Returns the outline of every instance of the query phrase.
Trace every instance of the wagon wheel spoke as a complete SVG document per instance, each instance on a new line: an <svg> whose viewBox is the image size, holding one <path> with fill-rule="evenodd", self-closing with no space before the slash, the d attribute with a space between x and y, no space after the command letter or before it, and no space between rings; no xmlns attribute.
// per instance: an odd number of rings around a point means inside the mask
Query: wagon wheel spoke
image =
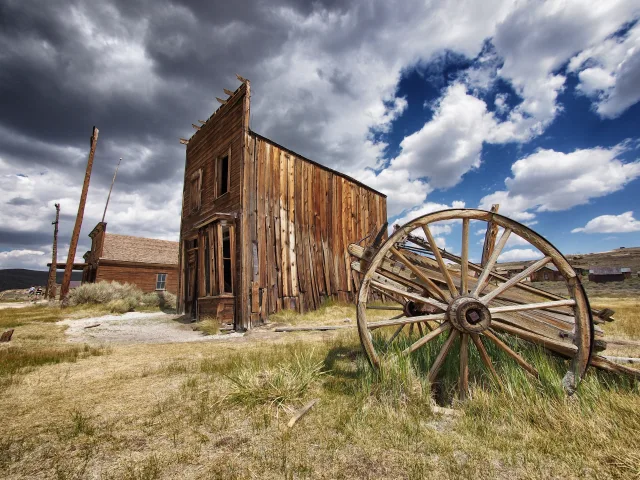
<svg viewBox="0 0 640 480"><path fill-rule="evenodd" d="M493 315L499 313L516 312L530 310L543 310L557 307L572 306L576 305L575 300L569 299L567 300L563 300L544 302L524 304L517 304L494 307L489 308L489 312Z"/></svg>
<svg viewBox="0 0 640 480"><path fill-rule="evenodd" d="M460 282L460 288L462 296L468 294L468 277L469 263L468 259L469 239L469 219L464 217L462 227L461 257Z"/></svg>
<svg viewBox="0 0 640 480"><path fill-rule="evenodd" d="M448 307L447 304L443 303L431 298L428 298L412 292L407 292L388 285L385 285L376 281L372 281L371 284L375 286L388 292L394 293L419 302L428 304L436 307L444 311L446 311Z"/></svg>
<svg viewBox="0 0 640 480"><path fill-rule="evenodd" d="M508 228L505 228L504 231L495 247L494 251L484 267L476 285L474 292L473 291L474 296L479 296L487 284L492 271L502 250L504 247L512 231Z"/></svg>
<svg viewBox="0 0 640 480"><path fill-rule="evenodd" d="M371 322L366 326L371 330L381 328L389 326L402 325L407 325L405 314L403 313L392 317L387 320L383 320L378 322Z"/></svg>
<svg viewBox="0 0 640 480"><path fill-rule="evenodd" d="M434 361L428 374L428 379L430 383L433 383L439 371L443 364L446 357L454 342L459 335L459 330L453 329L447 339L444 343L438 355Z"/></svg>
<svg viewBox="0 0 640 480"><path fill-rule="evenodd" d="M430 230L428 225L423 225L422 228L429 243L431 247L432 252L435 258L444 277L450 292L453 297L457 296L458 292L448 269L440 253L440 251Z"/></svg>
<svg viewBox="0 0 640 480"><path fill-rule="evenodd" d="M398 327L387 341L385 344L385 347L388 348L396 338L399 335L406 325L407 324L402 324L398 326Z"/></svg>
<svg viewBox="0 0 640 480"><path fill-rule="evenodd" d="M447 301L447 297L443 291L427 276L417 267L410 261L399 251L395 247L391 247L390 250L396 258L408 268L419 278L427 285L425 287L429 294L435 297L437 296L444 301Z"/></svg>
<svg viewBox="0 0 640 480"><path fill-rule="evenodd" d="M478 334L471 334L471 338L479 353L481 359L486 368L487 368L498 385L503 388L504 386L492 363L492 362Z"/></svg>
<svg viewBox="0 0 640 480"><path fill-rule="evenodd" d="M469 374L468 355L469 335L466 333L462 333L460 337L460 355L459 388L459 397L461 401L465 400L467 396L469 387L468 380Z"/></svg>
<svg viewBox="0 0 640 480"><path fill-rule="evenodd" d="M445 320L446 320L446 314L442 313L435 314L407 317L403 314L390 319L372 322L367 322L367 328L372 329L400 325L408 325L412 323L435 321L439 322Z"/></svg>
<svg viewBox="0 0 640 480"><path fill-rule="evenodd" d="M551 257L547 256L533 264L507 281L502 284L492 291L480 298L481 302L486 305L489 301L502 294L507 290L517 284L525 278L537 271L548 263L552 261Z"/></svg>
<svg viewBox="0 0 640 480"><path fill-rule="evenodd" d="M414 343L409 347L403 351L404 354L408 354L413 352L438 336L442 333L451 330L452 326L450 322L445 322L424 336Z"/></svg>
<svg viewBox="0 0 640 480"><path fill-rule="evenodd" d="M482 333L486 336L491 340L502 350L508 355L512 358L523 368L535 377L539 377L538 371L527 362L517 353L513 350L500 339L490 330L487 330Z"/></svg>

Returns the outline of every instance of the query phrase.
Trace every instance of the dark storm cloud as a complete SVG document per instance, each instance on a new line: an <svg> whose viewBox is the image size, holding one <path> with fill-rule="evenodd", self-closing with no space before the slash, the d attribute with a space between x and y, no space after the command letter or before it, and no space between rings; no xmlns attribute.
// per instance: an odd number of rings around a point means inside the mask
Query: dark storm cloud
<svg viewBox="0 0 640 480"><path fill-rule="evenodd" d="M18 197L15 197L10 199L7 203L9 205L18 206L22 206L33 205L36 203L35 200Z"/></svg>
<svg viewBox="0 0 640 480"><path fill-rule="evenodd" d="M196 1L152 2L143 0L104 2L4 2L0 7L0 93L3 107L0 113L0 155L19 171L21 165L39 165L75 176L86 161L88 142L92 124L99 126L100 134L91 185L108 186L118 158L124 158L118 177L118 185L133 188L182 179L184 148L179 146L178 139L193 134L190 125L198 118L208 117L217 107L214 97L221 96L220 85L233 89L237 86L236 72L252 78L259 78L269 74L257 71L256 64L277 52L290 33L282 25L282 18L274 13L287 8L296 15L307 16L316 9L343 11L343 2L315 2L284 0L280 2L221 2L204 4ZM98 87L106 75L119 76L119 71L105 71L105 57L127 53L96 49L87 38L100 42L100 34L123 42L112 49L122 49L124 44L138 41L150 63L149 92L145 95L132 94L126 78L108 88ZM301 142L299 138L301 120L312 121L308 112L295 113L285 120L273 124L267 133L309 154L323 150L321 143L312 140ZM336 70L328 73L327 78L337 92L348 93L348 74ZM302 89L294 94L315 107L314 116L323 122L322 101ZM84 13L101 31L82 33ZM137 27L145 21L145 33L136 38ZM203 38L214 38L215 46L203 45Z"/></svg>

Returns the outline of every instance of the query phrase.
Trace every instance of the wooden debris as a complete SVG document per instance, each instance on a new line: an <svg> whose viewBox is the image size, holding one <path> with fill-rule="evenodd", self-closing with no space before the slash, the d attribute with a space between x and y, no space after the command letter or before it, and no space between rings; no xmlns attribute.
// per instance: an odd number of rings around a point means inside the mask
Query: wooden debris
<svg viewBox="0 0 640 480"><path fill-rule="evenodd" d="M2 343L11 341L12 336L14 332L14 329L10 329L2 333L2 335L0 335L0 342L2 342Z"/></svg>
<svg viewBox="0 0 640 480"><path fill-rule="evenodd" d="M613 362L619 363L640 364L640 358L634 357L628 357L608 356L603 356L603 358Z"/></svg>
<svg viewBox="0 0 640 480"><path fill-rule="evenodd" d="M292 428L305 414L309 412L312 407L321 399L315 398L308 403L296 412L294 416L290 420L287 424L288 428Z"/></svg>
<svg viewBox="0 0 640 480"><path fill-rule="evenodd" d="M327 325L325 326L315 326L293 327L279 327L275 328L274 332L286 332L309 331L326 331L342 329L351 328L355 328L355 325Z"/></svg>

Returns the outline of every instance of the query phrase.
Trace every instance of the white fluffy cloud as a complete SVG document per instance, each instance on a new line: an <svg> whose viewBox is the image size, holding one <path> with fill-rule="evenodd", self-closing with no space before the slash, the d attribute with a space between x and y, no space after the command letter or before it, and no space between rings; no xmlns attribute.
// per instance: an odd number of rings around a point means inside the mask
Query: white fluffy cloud
<svg viewBox="0 0 640 480"><path fill-rule="evenodd" d="M418 207L406 212L403 216L396 219L393 223L401 226L416 218L435 212L442 210L456 208L465 208L465 201L453 201L451 205L441 204L434 202L427 202ZM441 221L439 224L429 228L433 231L434 235L441 233L450 233L451 229L449 225ZM438 229L437 232L433 229Z"/></svg>
<svg viewBox="0 0 640 480"><path fill-rule="evenodd" d="M402 151L391 163L390 170L411 171L414 178L428 177L432 185L438 188L449 188L459 183L463 175L471 169L479 167L481 161L480 156L483 143L495 125L493 115L487 111L486 103L468 94L465 85L458 83L449 87L437 106L433 118L417 132L404 138L400 145Z"/></svg>
<svg viewBox="0 0 640 480"><path fill-rule="evenodd" d="M481 199L480 208L488 209L494 203L500 203L501 207L500 213L510 216L518 220L525 221L533 219L536 212L565 210L575 206L587 203L592 199L606 195L621 189L629 182L640 176L640 160L625 164L618 158L625 150L625 145L618 145L611 148L580 149L570 153L565 153L542 149L515 162L512 167L512 176L505 180L506 189L486 196Z"/></svg>
<svg viewBox="0 0 640 480"><path fill-rule="evenodd" d="M43 263L46 267L45 251L24 249L17 249L8 251L0 252L0 269L13 268L29 268L42 269Z"/></svg>
<svg viewBox="0 0 640 480"><path fill-rule="evenodd" d="M568 70L578 74L579 82L578 89L595 101L596 111L604 118L615 118L640 99L640 23L636 23L626 34L620 37L611 37L600 43L581 52L571 59Z"/></svg>
<svg viewBox="0 0 640 480"><path fill-rule="evenodd" d="M499 256L498 261L501 262L522 261L531 260L542 258L542 254L540 251L529 248L527 249L512 249L504 252Z"/></svg>
<svg viewBox="0 0 640 480"><path fill-rule="evenodd" d="M629 211L618 215L604 215L596 217L591 220L583 227L573 229L571 233L576 233L580 232L587 233L623 233L640 231L640 222L633 217L633 211Z"/></svg>

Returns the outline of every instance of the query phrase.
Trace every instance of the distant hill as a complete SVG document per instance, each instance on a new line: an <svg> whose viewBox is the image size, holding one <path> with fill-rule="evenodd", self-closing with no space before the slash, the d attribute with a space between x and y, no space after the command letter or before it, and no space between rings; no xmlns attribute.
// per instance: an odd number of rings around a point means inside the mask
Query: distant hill
<svg viewBox="0 0 640 480"><path fill-rule="evenodd" d="M640 271L640 247L625 247L614 250L596 253L580 254L569 254L565 256L574 267L578 266L587 267L624 267L631 268L632 274L636 276L636 272Z"/></svg>
<svg viewBox="0 0 640 480"><path fill-rule="evenodd" d="M575 268L582 268L587 269L595 267L615 267L630 268L633 276L640 271L640 247L623 247L614 250L601 252L582 254L567 254L565 255L570 264ZM501 268L518 267L529 265L534 261L521 261L519 262L501 262L497 265Z"/></svg>
<svg viewBox="0 0 640 480"><path fill-rule="evenodd" d="M46 287L49 271L42 271L23 269L0 269L0 291L15 289L26 289L33 285ZM77 271L72 273L72 280L82 280L82 272ZM61 283L64 272L58 270L56 278L57 283Z"/></svg>

